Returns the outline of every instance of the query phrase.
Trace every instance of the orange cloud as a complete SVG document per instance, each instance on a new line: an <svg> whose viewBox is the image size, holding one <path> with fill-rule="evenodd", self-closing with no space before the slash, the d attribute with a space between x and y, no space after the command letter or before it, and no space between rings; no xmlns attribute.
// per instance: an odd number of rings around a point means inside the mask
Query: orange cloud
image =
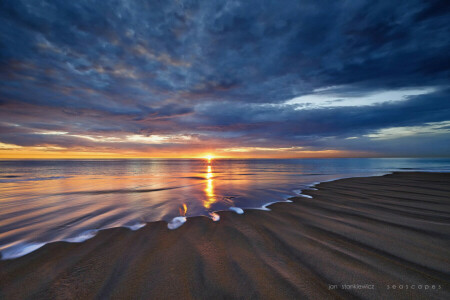
<svg viewBox="0 0 450 300"><path fill-rule="evenodd" d="M124 149L104 148L95 149L91 148L67 148L51 146L35 146L29 147L0 143L0 159L80 159L85 158L89 159L134 158L199 158L203 159L208 155L212 155L216 158L314 158L337 157L374 157L373 153L335 150L331 149L325 150L304 150L300 147L292 147L288 148L284 147L277 148L249 147L222 148L212 149L211 147L203 149L187 145L182 149L162 149L149 151Z"/></svg>

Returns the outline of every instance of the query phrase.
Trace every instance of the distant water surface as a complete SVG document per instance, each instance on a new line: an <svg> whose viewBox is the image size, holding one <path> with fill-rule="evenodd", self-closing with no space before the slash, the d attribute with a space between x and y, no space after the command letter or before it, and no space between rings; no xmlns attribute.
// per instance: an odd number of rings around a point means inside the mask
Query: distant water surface
<svg viewBox="0 0 450 300"><path fill-rule="evenodd" d="M346 177L381 175L394 171L450 171L450 159L293 159L289 160L184 160L54 160L0 161L0 250L3 259L19 257L36 249L49 242L56 241L81 242L95 235L98 230L115 227L127 227L133 230L139 229L147 222L163 220L169 222L169 227L175 228L183 223L187 217L204 215L214 220L219 220L220 211L234 209L260 208L269 203L283 201L315 183Z"/></svg>

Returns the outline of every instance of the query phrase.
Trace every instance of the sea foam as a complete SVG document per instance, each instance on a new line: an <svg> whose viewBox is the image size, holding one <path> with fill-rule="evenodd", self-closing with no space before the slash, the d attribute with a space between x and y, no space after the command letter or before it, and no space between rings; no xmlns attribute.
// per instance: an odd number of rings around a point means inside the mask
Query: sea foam
<svg viewBox="0 0 450 300"><path fill-rule="evenodd" d="M233 211L238 214L242 214L244 213L243 209L242 209L238 207L229 207L229 210Z"/></svg>
<svg viewBox="0 0 450 300"><path fill-rule="evenodd" d="M168 223L167 227L171 230L176 229L181 226L187 221L186 217L183 217L179 216L174 218Z"/></svg>
<svg viewBox="0 0 450 300"><path fill-rule="evenodd" d="M63 241L65 241L71 243L80 243L85 241L93 237L97 234L98 230L88 230L74 237L64 239Z"/></svg>
<svg viewBox="0 0 450 300"><path fill-rule="evenodd" d="M136 224L125 226L126 227L131 230L134 231L135 231L145 226L147 224L143 223L136 223Z"/></svg>
<svg viewBox="0 0 450 300"><path fill-rule="evenodd" d="M5 260L17 258L32 252L40 248L46 244L47 243L20 243L1 251L1 256L2 260Z"/></svg>
<svg viewBox="0 0 450 300"><path fill-rule="evenodd" d="M304 194L298 194L297 196L303 197L306 198L314 198L312 196Z"/></svg>
<svg viewBox="0 0 450 300"><path fill-rule="evenodd" d="M216 222L220 220L220 215L219 215L216 213L212 212L211 214L210 212L210 216L213 221Z"/></svg>

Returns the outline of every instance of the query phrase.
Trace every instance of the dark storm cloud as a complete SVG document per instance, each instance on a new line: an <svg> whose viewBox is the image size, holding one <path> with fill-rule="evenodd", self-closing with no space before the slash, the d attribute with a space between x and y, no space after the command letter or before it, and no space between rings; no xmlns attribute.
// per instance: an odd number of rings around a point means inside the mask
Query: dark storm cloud
<svg viewBox="0 0 450 300"><path fill-rule="evenodd" d="M11 1L0 2L0 113L1 121L0 142L21 145L96 146L95 142L74 135L126 136L136 134L196 135L199 142L208 140L230 145L261 146L283 145L327 148L326 138L343 139L350 136L363 136L387 127L414 126L450 120L448 83L450 74L449 9L448 1L204 1ZM382 98L377 104L339 107L340 99L330 99L321 108L304 102L302 110L283 102L299 96L312 94L335 85L340 97L363 97L376 91L434 86L436 91L395 102ZM345 147L349 150L364 150L366 143L334 142L328 146ZM44 130L69 132L70 136L56 136L38 133ZM139 147L130 142L116 147ZM388 142L383 150L389 152Z"/></svg>

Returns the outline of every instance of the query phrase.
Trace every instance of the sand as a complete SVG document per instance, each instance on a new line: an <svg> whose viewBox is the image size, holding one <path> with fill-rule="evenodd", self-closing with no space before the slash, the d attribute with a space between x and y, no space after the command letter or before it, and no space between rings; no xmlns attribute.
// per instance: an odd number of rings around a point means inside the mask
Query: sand
<svg viewBox="0 0 450 300"><path fill-rule="evenodd" d="M151 223L135 232L122 228L101 231L95 238L79 244L61 242L49 244L32 253L17 259L0 261L0 299L40 298L45 299L97 298L104 299L220 299L224 298L257 299L297 299L302 298L319 299L354 298L377 299L450 299L450 174L434 173L397 173L379 177L345 179L318 185L318 190L304 192L314 198L296 197L292 203L278 203L270 206L271 211L247 210L242 216L232 212L221 212L219 223L204 217L190 218L180 229L169 231L165 222Z"/></svg>

